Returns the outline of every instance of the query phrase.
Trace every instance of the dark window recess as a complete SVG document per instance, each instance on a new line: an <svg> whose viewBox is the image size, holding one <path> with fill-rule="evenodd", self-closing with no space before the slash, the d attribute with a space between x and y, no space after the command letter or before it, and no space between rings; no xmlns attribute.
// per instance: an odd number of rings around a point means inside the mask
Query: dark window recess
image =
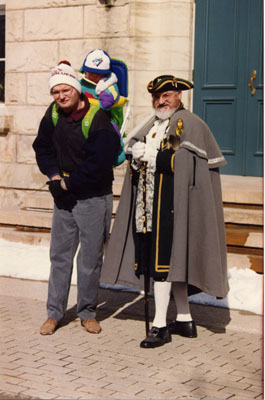
<svg viewBox="0 0 265 400"><path fill-rule="evenodd" d="M5 58L5 15L0 15L0 58Z"/></svg>
<svg viewBox="0 0 265 400"><path fill-rule="evenodd" d="M5 73L5 61L0 61L0 102L4 102L5 101L4 94L4 89Z"/></svg>

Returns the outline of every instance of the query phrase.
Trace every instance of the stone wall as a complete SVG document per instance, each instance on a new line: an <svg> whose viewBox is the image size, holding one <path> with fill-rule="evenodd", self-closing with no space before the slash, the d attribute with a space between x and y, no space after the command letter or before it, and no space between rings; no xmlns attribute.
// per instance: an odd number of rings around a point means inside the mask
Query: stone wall
<svg viewBox="0 0 265 400"><path fill-rule="evenodd" d="M106 7L103 0L6 0L6 58L5 105L0 105L0 206L21 204L24 192L46 190L45 186L46 178L41 175L36 165L32 144L38 129L39 123L48 105L52 100L48 92L49 71L62 59L70 60L74 68L78 71L87 52L97 47L105 49L114 58L122 59L127 63L129 71L129 95L131 107L131 116L128 126L128 131L151 111L150 95L146 92L146 84L158 74L169 73L192 80L193 53L194 0L178 0L172 1L160 0L106 0L114 6ZM191 109L192 99L192 92L184 94L184 104ZM124 174L124 166L115 170L116 175Z"/></svg>

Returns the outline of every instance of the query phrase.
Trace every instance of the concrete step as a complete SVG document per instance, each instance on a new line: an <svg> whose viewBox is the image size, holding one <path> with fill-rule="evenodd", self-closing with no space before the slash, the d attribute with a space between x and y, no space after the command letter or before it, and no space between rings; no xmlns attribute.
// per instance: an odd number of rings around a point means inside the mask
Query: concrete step
<svg viewBox="0 0 265 400"><path fill-rule="evenodd" d="M32 193L26 193L23 198L22 203L22 209L28 210L32 209L53 210L53 203L54 205L53 199L51 195L48 191L38 191L40 192Z"/></svg>
<svg viewBox="0 0 265 400"><path fill-rule="evenodd" d="M225 223L245 224L263 226L263 209L244 209L240 208L228 207L224 204L224 213ZM40 211L44 212L53 210L53 201L51 197L48 193L41 193L37 195L28 195L23 199L23 203L22 210L31 211ZM119 198L114 196L113 205L113 214L116 214L119 202Z"/></svg>
<svg viewBox="0 0 265 400"><path fill-rule="evenodd" d="M262 228L250 226L242 225L244 226L228 224L226 226L226 236L227 244L232 246L245 247L263 249L263 232Z"/></svg>
<svg viewBox="0 0 265 400"><path fill-rule="evenodd" d="M22 209L42 209L44 210L49 209L53 210L53 199L49 191L38 191L33 193L31 192L26 192L23 197L22 202ZM123 180L119 178L116 178L113 185L113 191L114 199L118 199L120 195L122 188Z"/></svg>
<svg viewBox="0 0 265 400"><path fill-rule="evenodd" d="M33 245L49 246L50 242L50 229L38 229L30 227L30 228L21 227L5 226L0 226L0 238L8 241L22 243L26 244Z"/></svg>
<svg viewBox="0 0 265 400"><path fill-rule="evenodd" d="M228 248L227 257L227 262L228 268L237 267L237 268L246 269L251 269L258 273L263 273L263 257L262 255L252 254L241 254L236 252L235 253L233 249Z"/></svg>
<svg viewBox="0 0 265 400"><path fill-rule="evenodd" d="M235 205L231 206L231 204L224 203L224 215L225 223L244 224L244 225L248 224L251 225L263 226L263 211L262 207L258 208L243 208Z"/></svg>
<svg viewBox="0 0 265 400"><path fill-rule="evenodd" d="M221 176L224 204L224 214L226 226L226 235L228 250L228 266L238 265L245 268L251 268L258 272L263 272L263 193L262 178L231 176ZM34 244L40 244L49 243L49 238L52 219L53 201L52 197L48 191L26 192L22 200L21 209L8 207L0 209L0 224L5 226L0 229L0 237L10 240ZM124 177L115 177L114 186L114 192L113 215L111 227L112 228L117 210Z"/></svg>
<svg viewBox="0 0 265 400"><path fill-rule="evenodd" d="M263 178L257 177L238 176L230 175L221 175L222 190L223 202L231 203L246 204L252 204L263 205Z"/></svg>
<svg viewBox="0 0 265 400"><path fill-rule="evenodd" d="M38 210L21 209L19 210L10 208L12 209L0 209L0 225L22 226L26 227L45 228L51 228L52 214L52 210L39 211L41 210L37 209Z"/></svg>
<svg viewBox="0 0 265 400"><path fill-rule="evenodd" d="M50 229L42 229L42 230L30 227L24 227L2 226L0 229L0 238L8 241L26 244L30 245L34 245L49 246L50 242ZM237 252L234 248L228 248L227 259L228 268L236 267L243 269L252 269L258 273L263 273L263 256L256 254L241 254Z"/></svg>

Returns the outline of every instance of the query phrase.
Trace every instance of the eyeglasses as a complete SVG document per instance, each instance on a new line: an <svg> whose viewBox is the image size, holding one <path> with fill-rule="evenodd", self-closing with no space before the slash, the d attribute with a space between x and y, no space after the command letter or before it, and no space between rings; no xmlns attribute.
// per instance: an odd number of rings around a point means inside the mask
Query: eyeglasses
<svg viewBox="0 0 265 400"><path fill-rule="evenodd" d="M165 91L167 92L162 92L154 93L152 94L153 100L154 101L160 100L160 99L164 101L168 100L169 99L174 95L175 96L177 92L175 91Z"/></svg>
<svg viewBox="0 0 265 400"><path fill-rule="evenodd" d="M73 88L70 87L65 89L59 90L54 90L50 93L52 94L54 98L57 98L61 96L62 95L68 97L70 97L71 96L73 92Z"/></svg>

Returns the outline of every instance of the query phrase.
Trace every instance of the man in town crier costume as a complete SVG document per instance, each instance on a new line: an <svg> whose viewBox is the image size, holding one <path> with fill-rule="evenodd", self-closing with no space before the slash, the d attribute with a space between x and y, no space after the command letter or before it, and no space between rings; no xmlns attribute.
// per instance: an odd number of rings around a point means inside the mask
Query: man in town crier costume
<svg viewBox="0 0 265 400"><path fill-rule="evenodd" d="M102 282L123 285L136 288L143 288L143 274L146 266L154 283L155 315L150 332L139 345L144 348L157 347L171 341L171 335L176 334L192 338L197 337L197 329L190 312L188 296L202 291L210 295L222 298L227 296L228 289L225 232L219 167L224 166L226 162L208 126L197 116L184 108L182 101L182 91L193 88L192 82L169 75L163 75L156 78L148 84L147 88L152 97L155 114L152 120L130 140L128 148L129 161L117 214L106 254L101 277ZM177 312L175 320L167 324L167 313L171 292L175 300Z"/></svg>

